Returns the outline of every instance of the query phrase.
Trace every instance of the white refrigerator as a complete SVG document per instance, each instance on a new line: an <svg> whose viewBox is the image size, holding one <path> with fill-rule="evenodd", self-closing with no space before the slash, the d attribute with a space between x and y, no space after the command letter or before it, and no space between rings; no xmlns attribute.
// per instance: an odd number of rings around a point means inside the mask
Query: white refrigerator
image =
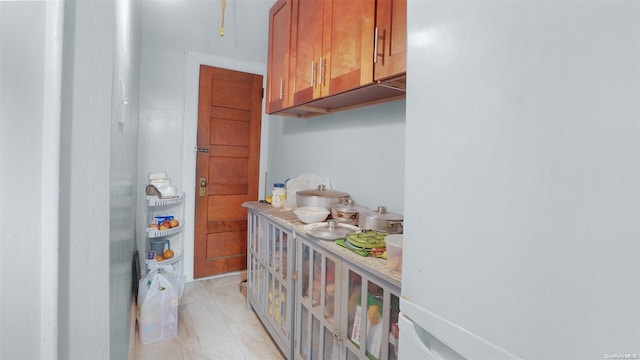
<svg viewBox="0 0 640 360"><path fill-rule="evenodd" d="M640 1L450 1L408 0L408 76L406 105L405 224L399 348L401 359L640 359Z"/></svg>

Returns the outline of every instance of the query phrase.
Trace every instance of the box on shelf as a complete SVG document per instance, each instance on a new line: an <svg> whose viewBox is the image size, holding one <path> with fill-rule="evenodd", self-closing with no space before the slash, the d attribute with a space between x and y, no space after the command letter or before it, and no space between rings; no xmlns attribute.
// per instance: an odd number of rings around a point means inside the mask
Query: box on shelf
<svg viewBox="0 0 640 360"><path fill-rule="evenodd" d="M159 227L163 222L173 220L174 218L174 216L170 215L163 215L161 216L154 216L153 223L158 225Z"/></svg>

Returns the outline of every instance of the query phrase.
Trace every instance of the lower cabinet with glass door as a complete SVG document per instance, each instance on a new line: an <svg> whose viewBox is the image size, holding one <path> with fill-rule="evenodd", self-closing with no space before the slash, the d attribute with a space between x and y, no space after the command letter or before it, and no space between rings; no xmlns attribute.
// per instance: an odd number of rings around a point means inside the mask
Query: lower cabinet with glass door
<svg viewBox="0 0 640 360"><path fill-rule="evenodd" d="M294 359L397 359L399 299L400 288L375 276L369 271L336 255L317 245L318 240L306 237L296 233L296 269L294 277L296 281L294 347Z"/></svg>
<svg viewBox="0 0 640 360"><path fill-rule="evenodd" d="M248 215L248 243L247 298L249 306L252 307L282 352L290 358L292 347L293 291L293 263L294 250L293 232L261 215L257 211L249 210Z"/></svg>

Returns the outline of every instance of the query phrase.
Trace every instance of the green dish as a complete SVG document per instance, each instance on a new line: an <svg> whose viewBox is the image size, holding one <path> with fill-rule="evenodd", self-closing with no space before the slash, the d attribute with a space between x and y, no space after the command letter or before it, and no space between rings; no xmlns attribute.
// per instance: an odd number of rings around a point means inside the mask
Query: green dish
<svg viewBox="0 0 640 360"><path fill-rule="evenodd" d="M339 239L334 242L338 245L346 248L361 256L365 256L365 257L370 255L370 252L365 250L363 250L350 246L346 244L344 239Z"/></svg>
<svg viewBox="0 0 640 360"><path fill-rule="evenodd" d="M387 234L382 232L374 231L361 231L363 232L351 233L347 234L346 239L347 240L356 247L364 249L382 248L386 247L385 238Z"/></svg>

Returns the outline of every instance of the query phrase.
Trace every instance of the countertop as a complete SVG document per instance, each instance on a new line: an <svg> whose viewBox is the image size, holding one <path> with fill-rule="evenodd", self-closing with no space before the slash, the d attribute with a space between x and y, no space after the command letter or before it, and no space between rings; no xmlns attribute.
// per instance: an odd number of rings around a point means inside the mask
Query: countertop
<svg viewBox="0 0 640 360"><path fill-rule="evenodd" d="M364 257L357 254L348 249L338 245L333 241L318 239L306 233L303 229L305 224L300 221L292 211L288 211L281 208L276 208L267 203L253 202L246 202L242 205L249 209L255 210L282 226L295 232L297 236L302 236L311 240L316 240L316 244L352 264L361 267L376 276L399 288L401 285L401 272L388 270L385 259L370 257Z"/></svg>

